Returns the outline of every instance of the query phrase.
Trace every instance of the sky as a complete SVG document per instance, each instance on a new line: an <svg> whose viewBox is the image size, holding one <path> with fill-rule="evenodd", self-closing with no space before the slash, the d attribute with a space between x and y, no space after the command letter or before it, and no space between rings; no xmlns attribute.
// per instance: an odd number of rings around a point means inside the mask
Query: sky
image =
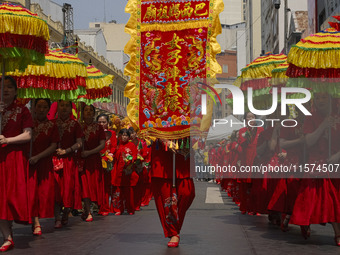
<svg viewBox="0 0 340 255"><path fill-rule="evenodd" d="M89 28L89 22L104 22L104 12L106 16L106 22L109 22L111 20L115 20L119 23L127 23L130 16L130 14L125 13L125 7L128 0L51 0L54 2L61 5L65 3L71 4L73 8L74 20L74 29L85 29Z"/></svg>

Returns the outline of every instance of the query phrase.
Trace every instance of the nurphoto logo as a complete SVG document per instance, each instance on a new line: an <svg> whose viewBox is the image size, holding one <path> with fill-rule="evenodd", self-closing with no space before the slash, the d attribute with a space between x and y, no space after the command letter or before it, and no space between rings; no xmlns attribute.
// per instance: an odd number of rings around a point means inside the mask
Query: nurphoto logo
<svg viewBox="0 0 340 255"><path fill-rule="evenodd" d="M298 109L305 115L308 116L312 115L304 106L303 104L309 102L311 98L311 94L309 90L304 88L287 87L283 87L281 90L281 98L280 102L281 106L281 115L286 117L287 113L287 105L294 105ZM225 84L216 84L215 88L229 89L232 94L233 98L233 115L245 115L245 109L244 104L245 100L243 92L241 89L233 85ZM254 108L253 101L253 88L247 88L247 103L249 111L256 115L263 116L267 116L273 113L277 110L278 102L278 88L274 87L272 89L272 105L269 109L263 110L259 110ZM280 121L282 126L287 127L294 127L297 125L297 121L293 119L266 119L267 122L271 122L273 127L275 121ZM206 115L207 103L207 98L205 94L202 94L201 100L202 106L202 115ZM213 119L213 126L219 125L223 125L228 124L228 121L224 119ZM292 93L299 93L304 95L304 98L287 98L287 94L291 94ZM264 121L260 119L256 119L256 124L254 127L264 126ZM242 123L233 123L236 124L243 124L245 127L245 119ZM232 120L230 125L233 125ZM289 123L294 123L290 125Z"/></svg>

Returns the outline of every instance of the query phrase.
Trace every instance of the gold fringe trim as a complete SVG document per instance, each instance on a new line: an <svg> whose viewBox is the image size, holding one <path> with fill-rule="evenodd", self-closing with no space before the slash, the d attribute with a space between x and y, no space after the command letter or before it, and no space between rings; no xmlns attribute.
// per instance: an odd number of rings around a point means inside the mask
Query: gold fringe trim
<svg viewBox="0 0 340 255"><path fill-rule="evenodd" d="M289 53L287 62L293 64L298 67L303 68L329 69L330 68L340 68L340 50L336 49L332 50L333 49L325 50L305 50L301 48L297 47L292 47Z"/></svg>
<svg viewBox="0 0 340 255"><path fill-rule="evenodd" d="M263 78L272 77L272 70L274 69L282 63L279 62L277 63L273 63L268 65L264 65L257 68L256 67L252 68L249 68L241 74L242 82L250 78L252 79L259 78Z"/></svg>
<svg viewBox="0 0 340 255"><path fill-rule="evenodd" d="M27 35L44 38L47 42L50 38L49 33L49 29L47 23L43 20L34 16L22 16L13 14L14 15L2 14L0 16L0 24L5 24L0 26L0 33L7 33L23 35Z"/></svg>
<svg viewBox="0 0 340 255"><path fill-rule="evenodd" d="M276 86L282 84L286 84L288 81L289 77L285 75L285 72L277 72L275 73L274 73L272 78L269 81L270 84L274 86Z"/></svg>
<svg viewBox="0 0 340 255"><path fill-rule="evenodd" d="M137 33L137 24L140 25L140 23L137 23L137 19L141 19L140 15L137 14L137 5L140 0L129 0L126 6L125 11L126 13L130 13L130 18L128 22L125 27L125 32L131 35L131 37L129 41L124 48L124 52L130 56L130 60L124 70L124 75L130 76L130 80L126 86L124 92L124 96L129 98L130 102L127 107L127 113L130 119L135 125L139 127L139 111L138 113L139 107L139 92L140 88L139 84L136 84L136 73L135 73L137 60L137 55L136 51L137 47L137 40L139 40Z"/></svg>
<svg viewBox="0 0 340 255"><path fill-rule="evenodd" d="M154 140L158 138L163 139L179 139L184 138L195 135L199 135L198 136L202 134L200 128L193 126L191 126L191 127L183 129L184 130L174 131L171 133L168 131L164 131L158 130L154 128L150 128L141 130L139 133L140 137L145 139Z"/></svg>
<svg viewBox="0 0 340 255"><path fill-rule="evenodd" d="M114 76L112 75L107 75L107 76L100 78L93 78L87 77L86 80L86 88L89 89L101 89L105 87L109 87L109 85L113 83L113 80Z"/></svg>
<svg viewBox="0 0 340 255"><path fill-rule="evenodd" d="M64 64L52 62L48 62L46 61L44 66L30 65L28 65L24 73L20 72L17 70L14 72L10 72L9 75L18 76L44 76L56 78L75 78L78 76L83 77L87 77L87 75L86 66L82 64L72 63L68 64Z"/></svg>

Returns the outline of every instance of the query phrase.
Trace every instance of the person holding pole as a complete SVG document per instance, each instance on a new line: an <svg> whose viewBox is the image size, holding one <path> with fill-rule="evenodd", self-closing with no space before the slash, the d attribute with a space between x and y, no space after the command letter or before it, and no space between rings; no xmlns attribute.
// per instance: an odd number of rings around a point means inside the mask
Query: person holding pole
<svg viewBox="0 0 340 255"><path fill-rule="evenodd" d="M191 159L183 155L177 144L167 140L156 140L152 146L151 161L152 190L157 210L163 229L165 237L171 238L167 247L179 247L180 237L179 235L183 224L186 212L193 202L195 195L195 189L193 180L190 175L190 165L194 166L194 162L191 162ZM185 141L176 141L180 144ZM188 143L188 138L184 139Z"/></svg>
<svg viewBox="0 0 340 255"><path fill-rule="evenodd" d="M90 211L91 202L95 202L100 208L104 203L104 172L102 167L102 163L100 153L101 150L104 149L106 139L104 129L98 123L94 122L95 109L93 105L86 105L84 108L84 122L82 125L84 136L84 148L82 152L81 151L81 156L84 160L83 170L80 172L80 176L82 185L82 198L84 202L84 213L81 218L87 222L93 222L93 216Z"/></svg>
<svg viewBox="0 0 340 255"><path fill-rule="evenodd" d="M113 157L117 148L117 141L116 132L108 128L109 124L109 116L105 114L101 114L97 116L97 123L103 127L105 132L106 136L105 148L101 151L102 159L105 163L103 164L104 172L104 202L100 209L98 214L103 216L107 216L111 212L113 212L113 209L111 205L112 195L111 176L111 172L113 168L114 161ZM111 196L111 201L110 199Z"/></svg>
<svg viewBox="0 0 340 255"><path fill-rule="evenodd" d="M32 144L31 153L29 161L30 165L29 178L30 198L32 205L32 215L34 218L34 222L32 226L33 235L38 236L42 234L41 226L38 218L53 218L54 214L55 195L53 163L52 159L54 151L56 150L59 139L59 135L57 126L47 118L47 114L50 108L51 103L49 99L44 99L40 98L35 100L34 117L34 124Z"/></svg>
<svg viewBox="0 0 340 255"><path fill-rule="evenodd" d="M313 103L312 116L306 116L303 127L303 132L305 135L305 141L307 150L309 157L304 169L305 174L302 178L290 220L291 224L300 225L302 236L306 239L310 237L311 231L310 224L322 224L331 223L333 227L335 244L340 247L340 202L339 191L336 179L331 179L327 168L333 164L338 164L340 160L340 144L332 141L330 151L329 150L330 136L328 132L331 131L331 139L338 142L340 138L340 132L339 115L333 100L331 104L327 93L315 93ZM308 167L314 164L314 170ZM325 169L327 171L319 171L316 169Z"/></svg>
<svg viewBox="0 0 340 255"><path fill-rule="evenodd" d="M55 228L60 228L64 225L68 225L68 216L71 209L82 209L81 200L81 189L80 185L78 167L75 156L75 151L79 150L82 146L82 141L83 133L80 125L77 121L70 118L72 110L72 102L60 100L58 103L58 118L54 121L58 127L60 139L60 142L56 151L57 157L53 162L61 162L62 166L55 171L56 186L55 224ZM62 219L60 217L61 207L64 207Z"/></svg>
<svg viewBox="0 0 340 255"><path fill-rule="evenodd" d="M17 84L13 78L9 76L5 76L1 93L3 96L0 102L0 112L1 116L0 135L0 230L4 238L4 242L0 248L0 252L8 251L14 247L12 228L12 224L13 220L20 223L31 223L30 206L28 198L28 185L27 181L28 171L28 161L29 141L31 140L32 128L33 125L31 115L27 108L17 104L16 100L17 90Z"/></svg>

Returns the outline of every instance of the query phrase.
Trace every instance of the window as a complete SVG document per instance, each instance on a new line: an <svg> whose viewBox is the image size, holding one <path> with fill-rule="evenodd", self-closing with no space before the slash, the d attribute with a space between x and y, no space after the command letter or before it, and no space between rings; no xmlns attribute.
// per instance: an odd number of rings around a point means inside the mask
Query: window
<svg viewBox="0 0 340 255"><path fill-rule="evenodd" d="M223 65L223 73L228 73L228 65Z"/></svg>
<svg viewBox="0 0 340 255"><path fill-rule="evenodd" d="M95 24L95 27L98 28L100 27L100 24Z"/></svg>

